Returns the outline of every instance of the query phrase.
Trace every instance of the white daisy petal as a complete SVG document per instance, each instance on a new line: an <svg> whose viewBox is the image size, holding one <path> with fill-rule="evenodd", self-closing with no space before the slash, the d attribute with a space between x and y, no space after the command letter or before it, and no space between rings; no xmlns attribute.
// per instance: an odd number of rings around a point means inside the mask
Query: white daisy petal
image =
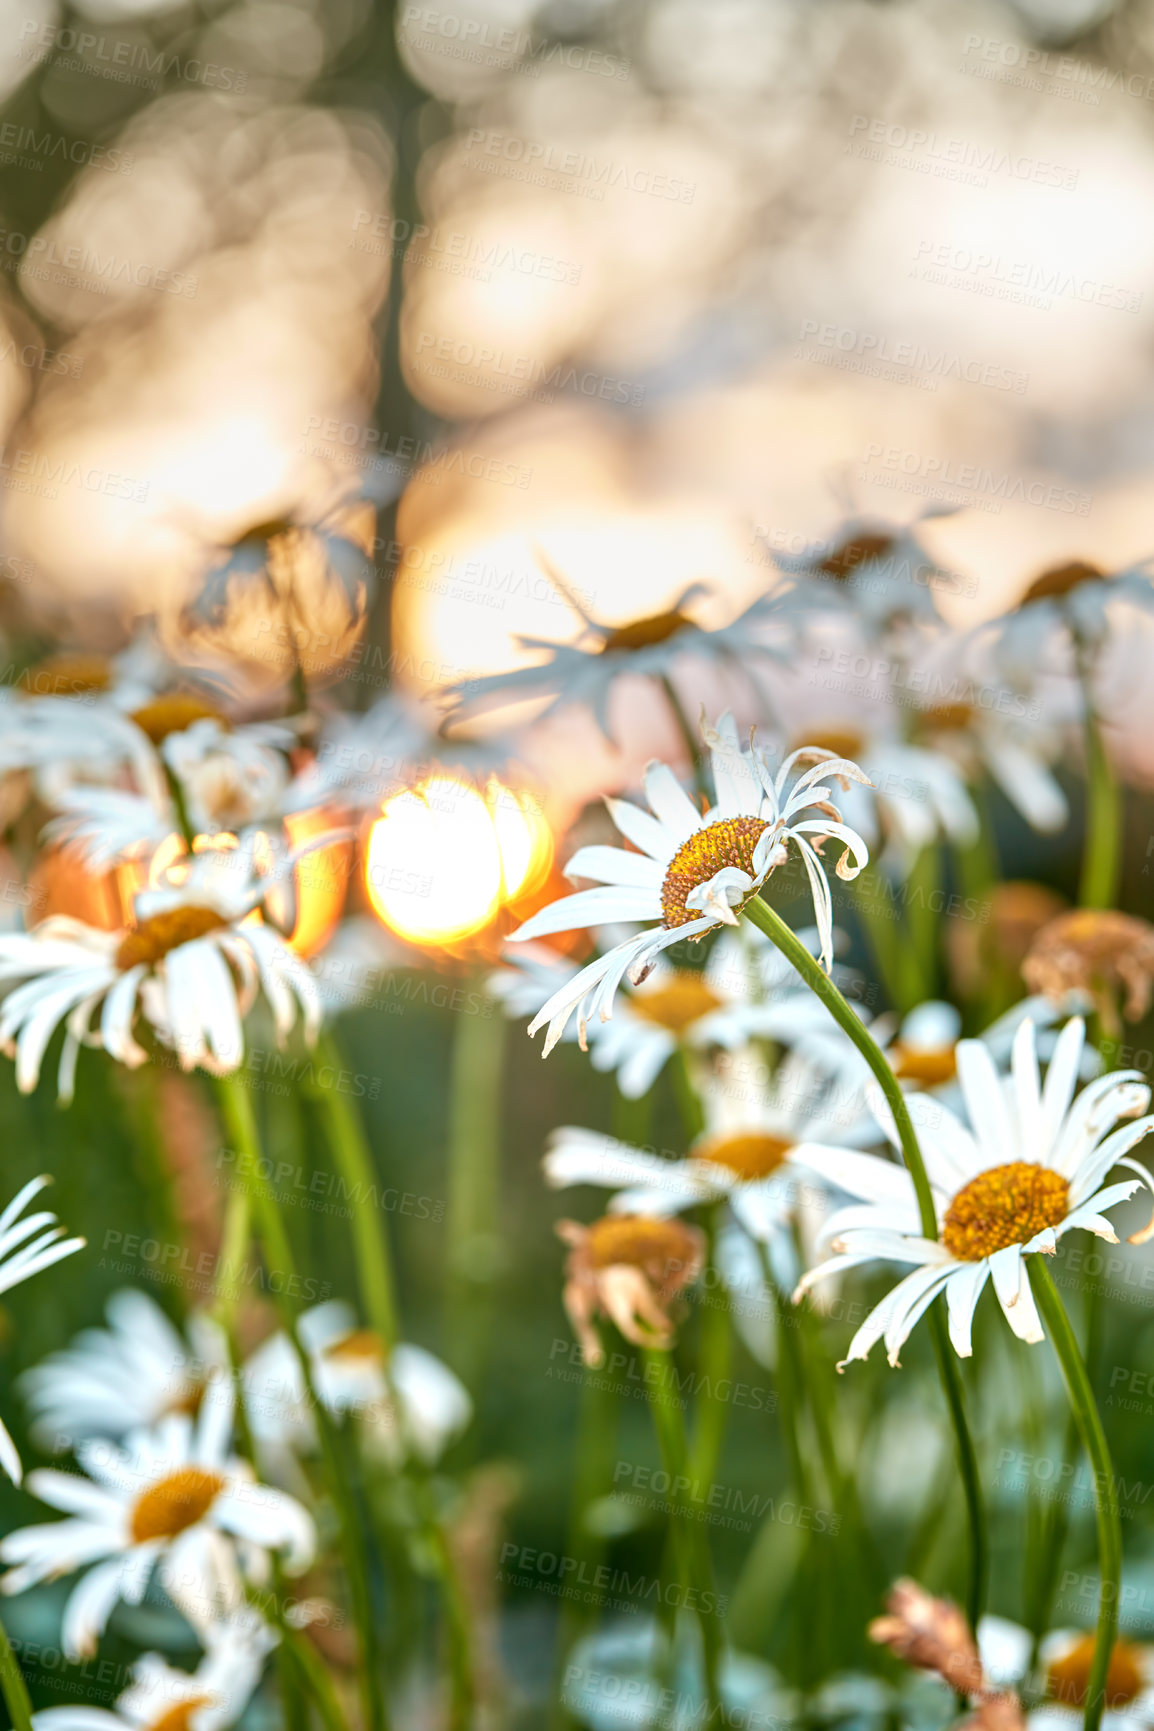
<svg viewBox="0 0 1154 1731"><path fill-rule="evenodd" d="M952 1273L946 1287L949 1334L955 1350L961 1358L972 1356L972 1325L975 1308L991 1272L988 1260L983 1260L962 1265Z"/></svg>

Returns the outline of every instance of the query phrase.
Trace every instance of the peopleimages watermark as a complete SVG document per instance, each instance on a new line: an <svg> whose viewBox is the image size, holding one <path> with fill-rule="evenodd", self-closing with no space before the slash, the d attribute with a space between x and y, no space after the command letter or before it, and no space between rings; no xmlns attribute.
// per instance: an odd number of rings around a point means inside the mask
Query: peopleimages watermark
<svg viewBox="0 0 1154 1731"><path fill-rule="evenodd" d="M332 1283L268 1267L260 1263L228 1263L215 1251L195 1251L183 1243L166 1241L141 1233L129 1233L110 1228L104 1233L98 1267L163 1284L183 1285L209 1296L224 1292L233 1293L252 1288L263 1292L282 1293L314 1304L332 1296Z"/></svg>
<svg viewBox="0 0 1154 1731"><path fill-rule="evenodd" d="M919 280L1032 307L1038 310L1050 310L1055 299L1068 299L1107 309L1137 314L1143 303L1143 293L1084 275L1066 266L1008 259L996 252L987 252L945 241L921 240L915 245L911 275Z"/></svg>
<svg viewBox="0 0 1154 1731"><path fill-rule="evenodd" d="M945 348L937 349L921 341L906 339L896 340L884 334L807 319L802 322L793 356L820 364L866 372L870 376L884 376L894 382L905 382L933 391L944 379L1022 395L1028 386L1029 374L996 362L967 358Z"/></svg>
<svg viewBox="0 0 1154 1731"><path fill-rule="evenodd" d="M630 73L630 61L595 46L540 38L519 27L472 16L465 17L426 6L410 5L406 7L397 27L398 38L405 46L501 71L513 71L535 77L551 67L590 72L603 77L624 80Z"/></svg>
<svg viewBox="0 0 1154 1731"><path fill-rule="evenodd" d="M502 347L424 331L418 334L410 365L417 373L551 405L559 392L621 405L638 406L645 400L645 386L576 366L568 361L557 361L548 365L536 356L512 352Z"/></svg>
<svg viewBox="0 0 1154 1731"><path fill-rule="evenodd" d="M153 264L147 260L100 254L92 247L75 245L59 248L55 240L43 234L30 235L14 230L0 229L0 268L39 280L56 282L105 296L114 285L136 287L193 299L199 287L196 274Z"/></svg>
<svg viewBox="0 0 1154 1731"><path fill-rule="evenodd" d="M391 437L387 431L368 424L312 413L306 423L301 453L369 471L390 469L402 480L414 474L425 484L438 484L444 477L457 476L525 489L532 479L533 469L456 445L405 435ZM319 434L319 444L307 444L312 434Z"/></svg>
<svg viewBox="0 0 1154 1731"><path fill-rule="evenodd" d="M1043 158L993 145L981 145L962 138L946 136L924 128L855 113L849 124L849 141L843 147L844 154L982 187L989 185L989 177L1000 174L1015 179L1066 190L1075 189L1080 172Z"/></svg>
<svg viewBox="0 0 1154 1731"><path fill-rule="evenodd" d="M43 23L31 18L22 21L17 57L38 63L54 55L54 65L70 71L82 71L108 80L154 90L170 77L211 89L244 93L248 72L195 58L181 59L180 55L128 37L112 38L86 30Z"/></svg>
<svg viewBox="0 0 1154 1731"><path fill-rule="evenodd" d="M52 499L58 497L59 486L75 486L87 492L141 504L147 500L150 483L95 466L86 467L77 462L27 448L11 449L3 445L0 449L0 487Z"/></svg>
<svg viewBox="0 0 1154 1731"><path fill-rule="evenodd" d="M1005 503L1024 503L1082 517L1089 515L1094 495L1073 488L990 469L976 463L957 463L952 457L929 454L871 441L863 454L863 464L876 463L894 479L888 482L887 475L864 475L863 479L899 487L905 480L916 486L942 490L942 496L949 499L951 491L981 509L998 513Z"/></svg>
<svg viewBox="0 0 1154 1731"><path fill-rule="evenodd" d="M408 264L430 266L456 274L468 274L476 280L491 281L493 272L502 270L543 281L575 285L581 280L582 266L576 262L492 237L479 238L464 231L414 222L359 208L354 215L352 248L388 257L404 257Z"/></svg>
<svg viewBox="0 0 1154 1731"><path fill-rule="evenodd" d="M566 1664L560 1697L565 1705L591 1722L615 1725L636 1723L643 1731L669 1731L674 1726L680 1731L792 1731L795 1720L785 1720L755 1707L724 1700L711 1709L698 1694L683 1691L645 1676L633 1676L612 1670L599 1670L577 1663ZM593 1702L605 1702L605 1708L593 1721L590 1711Z"/></svg>
<svg viewBox="0 0 1154 1731"><path fill-rule="evenodd" d="M1154 96L1154 76L1078 59L1030 44L970 33L964 38L964 59L958 69L969 74L1090 105L1099 105L1102 92L1116 93L1147 102Z"/></svg>
<svg viewBox="0 0 1154 1731"><path fill-rule="evenodd" d="M471 128L466 136L464 165L479 172L545 186L603 202L607 189L628 191L664 201L692 204L697 193L697 183L622 161L603 157L575 148L564 149L552 142L535 140L493 129Z"/></svg>
<svg viewBox="0 0 1154 1731"><path fill-rule="evenodd" d="M613 1467L614 1499L659 1512L751 1532L754 1521L771 1520L819 1534L837 1534L842 1521L836 1512L787 1499L782 1499L718 1483L705 1483L693 1478L625 1460L618 1460ZM631 1495L618 1488L623 1484L640 1495Z"/></svg>
<svg viewBox="0 0 1154 1731"><path fill-rule="evenodd" d="M507 1541L502 1544L497 1579L503 1583L547 1591L566 1599L635 1614L643 1606L690 1610L702 1616L724 1616L728 1608L728 1596L680 1581L637 1574L605 1564L595 1565L583 1559L562 1553L553 1553Z"/></svg>
<svg viewBox="0 0 1154 1731"><path fill-rule="evenodd" d="M108 146L47 131L40 133L33 127L12 122L0 123L0 163L42 171L46 162L56 160L72 165L125 174L132 173L135 160L133 153L114 146Z"/></svg>
<svg viewBox="0 0 1154 1731"><path fill-rule="evenodd" d="M83 360L63 350L51 350L38 343L20 343L11 336L6 343L0 344L0 363L6 362L23 367L29 370L59 376L79 377L83 369Z"/></svg>

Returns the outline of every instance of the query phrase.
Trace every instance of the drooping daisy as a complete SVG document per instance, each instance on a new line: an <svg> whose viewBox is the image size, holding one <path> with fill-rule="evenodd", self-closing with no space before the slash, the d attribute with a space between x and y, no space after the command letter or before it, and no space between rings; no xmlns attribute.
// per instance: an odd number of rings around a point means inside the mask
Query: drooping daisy
<svg viewBox="0 0 1154 1731"><path fill-rule="evenodd" d="M203 1630L243 1604L242 1576L260 1585L268 1576L270 1551L280 1552L286 1573L297 1574L309 1566L316 1546L312 1519L297 1501L255 1481L251 1465L229 1454L233 1414L232 1380L221 1376L211 1383L194 1421L188 1414L171 1414L153 1429L135 1432L121 1446L99 1438L81 1443L76 1452L83 1474L41 1468L28 1476L28 1489L44 1502L67 1513L68 1519L18 1529L0 1541L0 1560L13 1565L0 1580L0 1591L10 1595L76 1569L87 1569L70 1595L63 1617L62 1646L72 1659L92 1652L117 1600L139 1604L155 1569L161 1586L194 1627Z"/></svg>
<svg viewBox="0 0 1154 1731"><path fill-rule="evenodd" d="M268 1655L278 1640L274 1632L251 1612L207 1626L201 1633L205 1654L193 1673L177 1670L155 1653L146 1653L132 1665L133 1684L118 1697L111 1711L82 1703L41 1710L32 1716L33 1731L225 1731L241 1717L259 1682Z"/></svg>
<svg viewBox="0 0 1154 1731"><path fill-rule="evenodd" d="M451 1370L426 1349L402 1342L390 1349L373 1330L359 1326L350 1306L333 1300L301 1314L298 1332L309 1356L316 1394L331 1412L357 1414L368 1447L395 1467L411 1457L431 1466L469 1424L473 1406L465 1388ZM315 1422L294 1348L282 1333L268 1339L246 1362L243 1374L246 1409L256 1443L281 1465L285 1446L309 1448L316 1443Z"/></svg>
<svg viewBox="0 0 1154 1731"><path fill-rule="evenodd" d="M134 926L111 934L66 916L49 917L29 933L0 935L0 982L22 980L0 1005L0 1042L16 1057L17 1084L25 1093L36 1087L44 1051L56 1027L64 1021L67 1029L58 1077L61 1097L71 1098L79 1045L98 1045L131 1068L145 1062L148 1054L135 1040L133 1026L138 1010L186 1071L201 1066L215 1075L235 1071L244 1055L243 1020L262 991L272 1010L279 1040L293 1028L299 1003L308 1039L314 1038L319 1024L319 997L309 971L257 912L275 879L255 872L252 844L241 843L235 850L209 850L179 861L157 887L137 893Z"/></svg>
<svg viewBox="0 0 1154 1731"><path fill-rule="evenodd" d="M696 658L724 669L742 672L760 700L756 669L782 657L783 649L763 633L781 618L779 597L762 595L725 627L709 629L695 622L689 609L710 591L700 583L691 584L661 613L616 626L598 623L551 567L545 568L583 624L575 641L567 644L518 636L518 645L545 657L536 664L449 685L443 691L453 717L471 716L529 699L550 699L540 718L577 703L588 707L605 736L610 739L609 702L614 683L626 674L667 681L683 660Z"/></svg>
<svg viewBox="0 0 1154 1731"><path fill-rule="evenodd" d="M17 1384L33 1415L32 1434L39 1444L58 1453L89 1437L121 1438L132 1431L154 1425L171 1412L193 1412L202 1400L208 1380L228 1369L227 1347L221 1332L208 1316L198 1313L189 1318L187 1341L150 1296L134 1289L124 1289L111 1295L104 1309L110 1327L86 1329L68 1345L22 1375Z"/></svg>
<svg viewBox="0 0 1154 1731"><path fill-rule="evenodd" d="M1149 1105L1150 1091L1136 1071L1119 1071L1097 1078L1073 1099L1085 1034L1080 1018L1068 1022L1056 1044L1043 1087L1040 1082L1033 1021L1025 1019L1014 1038L1010 1075L1002 1078L982 1041L961 1041L957 1048L957 1069L970 1129L937 1100L920 1094L908 1097L934 1197L940 1239L922 1237L913 1183L907 1171L886 1159L848 1151L806 1150L794 1157L858 1200L831 1216L823 1232L836 1253L803 1276L796 1297L833 1272L882 1260L915 1267L873 1310L852 1340L845 1363L864 1357L883 1335L890 1363L896 1366L902 1343L937 1294L946 1292L951 1340L960 1356L970 1356L973 1312L987 1280L992 1280L999 1303L1015 1335L1032 1344L1044 1338L1024 1263L1025 1255L1054 1252L1058 1238L1076 1227L1118 1242L1104 1211L1154 1181L1129 1153L1154 1127L1154 1116L1138 1117ZM1116 1165L1128 1167L1137 1177L1103 1186L1103 1181ZM896 1148L899 1142L889 1113L878 1104L879 1122ZM1121 1117L1136 1120L1106 1134ZM1150 1235L1149 1228L1130 1239L1139 1243Z"/></svg>
<svg viewBox="0 0 1154 1731"><path fill-rule="evenodd" d="M42 1175L26 1183L0 1213L0 1293L7 1292L31 1277L84 1247L86 1241L80 1237L67 1238L53 1213L45 1210L20 1218L26 1204L52 1181ZM5 1425L0 1421L0 1467L17 1483L21 1482L23 1465Z"/></svg>
<svg viewBox="0 0 1154 1731"><path fill-rule="evenodd" d="M844 844L836 869L840 877L853 879L869 860L862 837L842 823L829 781L865 782L861 769L846 760L834 758L796 774L797 754L787 759L774 779L756 748L741 749L731 716L703 732L711 754L717 804L701 815L668 768L655 762L646 772L645 787L650 814L624 800L608 800L609 812L634 851L604 846L584 847L568 862L566 876L592 879L599 887L582 891L543 908L512 936L516 942L611 921L656 922L587 965L547 1001L528 1028L531 1035L547 1024L544 1056L552 1049L576 1009L580 1034L595 1012L608 1021L617 989L626 974L637 986L662 950L723 925L737 925L737 912L788 857L791 842L801 855L813 895L824 965L832 966L832 900L819 849L826 840Z"/></svg>
<svg viewBox="0 0 1154 1731"><path fill-rule="evenodd" d="M670 1217L621 1213L607 1215L587 1227L568 1219L556 1222L557 1235L569 1245L563 1299L587 1365L597 1369L604 1361L604 1351L593 1320L605 1314L626 1338L636 1345L667 1349L673 1344L675 1325L671 1310L678 1296L696 1281L704 1263L705 1239L699 1230Z"/></svg>

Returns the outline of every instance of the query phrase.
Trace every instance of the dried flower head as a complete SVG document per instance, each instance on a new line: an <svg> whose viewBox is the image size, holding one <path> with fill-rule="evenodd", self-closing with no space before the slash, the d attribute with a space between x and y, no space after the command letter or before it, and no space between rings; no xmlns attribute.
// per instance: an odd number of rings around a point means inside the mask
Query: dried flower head
<svg viewBox="0 0 1154 1731"><path fill-rule="evenodd" d="M956 1691L972 1696L982 1691L984 1676L978 1650L967 1621L960 1609L949 1601L933 1597L911 1578L897 1580L887 1599L888 1615L874 1619L869 1626L869 1638L887 1647L908 1664L940 1674Z"/></svg>
<svg viewBox="0 0 1154 1731"><path fill-rule="evenodd" d="M570 1246L563 1299L587 1364L598 1368L605 1356L593 1322L598 1313L608 1316L627 1339L639 1346L669 1349L674 1339L674 1322L669 1310L677 1296L697 1279L703 1263L705 1244L702 1232L675 1219L621 1213L606 1215L587 1227L566 1219L557 1223L557 1234Z"/></svg>
<svg viewBox="0 0 1154 1731"><path fill-rule="evenodd" d="M1107 1031L1115 1035L1120 1029L1118 994L1125 992L1122 1013L1129 1022L1141 1019L1149 1008L1154 990L1154 924L1113 910L1077 909L1058 916L1039 931L1021 967L1028 988L1058 1002L1070 991L1083 991L1091 997Z"/></svg>

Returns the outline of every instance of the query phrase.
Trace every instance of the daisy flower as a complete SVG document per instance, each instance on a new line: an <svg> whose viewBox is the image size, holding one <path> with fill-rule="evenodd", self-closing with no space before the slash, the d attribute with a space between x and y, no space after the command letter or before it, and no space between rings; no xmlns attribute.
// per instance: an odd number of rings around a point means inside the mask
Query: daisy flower
<svg viewBox="0 0 1154 1731"><path fill-rule="evenodd" d="M43 1210L20 1218L27 1203L52 1181L45 1175L27 1182L0 1213L0 1293L9 1291L43 1270L84 1247L86 1240L80 1237L66 1238L53 1213ZM21 1461L6 1427L0 1421L0 1467L18 1484L23 1475Z"/></svg>
<svg viewBox="0 0 1154 1731"><path fill-rule="evenodd" d="M67 1029L58 1075L61 1098L71 1099L79 1045L97 1045L131 1068L148 1059L132 1032L138 1010L187 1071L199 1066L216 1075L235 1071L244 1056L243 1020L262 991L271 1007L278 1039L282 1041L295 1023L299 1002L308 1039L314 1039L319 1025L319 997L308 969L257 913L275 879L255 873L252 840L232 850L207 850L176 862L157 887L138 892L134 903L135 922L129 929L107 933L67 916L52 916L27 933L0 935L0 982L22 981L0 1005L0 1042L16 1059L17 1086L26 1093L36 1087L45 1048L61 1021Z"/></svg>
<svg viewBox="0 0 1154 1731"><path fill-rule="evenodd" d="M987 1046L973 1039L958 1043L956 1062L969 1128L937 1100L920 1094L908 1097L933 1193L940 1239L922 1237L913 1183L906 1170L879 1156L809 1148L794 1156L856 1199L830 1217L823 1232L836 1254L804 1275L795 1297L831 1273L881 1260L915 1267L870 1314L854 1336L844 1363L864 1357L882 1336L891 1365L916 1322L939 1293L946 1293L950 1338L959 1356L970 1356L972 1321L977 1301L989 1279L1013 1333L1032 1344L1044 1338L1024 1263L1027 1254L1054 1254L1058 1238L1077 1227L1117 1243L1116 1233L1103 1212L1154 1181L1128 1152L1154 1128L1154 1116L1136 1117L1149 1105L1150 1091L1136 1071L1114 1071L1093 1081L1073 1099L1085 1032L1081 1019L1070 1021L1057 1041L1043 1087L1040 1082L1033 1020L1025 1019L1014 1037L1010 1076L1000 1076ZM1103 1187L1103 1180L1119 1164L1139 1176ZM880 1101L875 1109L890 1141L899 1145L892 1121ZM1137 1119L1107 1134L1119 1118ZM1150 1234L1149 1227L1130 1241L1143 1242Z"/></svg>
<svg viewBox="0 0 1154 1731"><path fill-rule="evenodd" d="M545 907L511 936L517 942L611 921L646 922L645 928L584 967L546 1002L529 1026L530 1035L547 1025L544 1055L552 1049L576 1009L580 1036L594 1013L609 1021L617 988L625 976L639 986L663 950L724 925L736 926L739 910L788 857L791 843L802 857L814 900L823 964L832 966L832 900L819 849L826 840L843 843L837 875L853 879L869 860L862 837L842 823L828 780L853 783L867 780L857 765L840 758L797 772L799 753L787 758L774 778L756 748L741 749L732 718L726 715L717 727L702 730L710 752L717 803L701 814L666 765L651 764L644 777L649 813L624 800L607 800L611 816L633 849L594 845L578 850L565 869L567 877L592 879L597 885Z"/></svg>
<svg viewBox="0 0 1154 1731"><path fill-rule="evenodd" d="M444 690L453 720L530 699L550 699L538 719L544 719L567 705L582 704L591 711L606 738L612 738L609 725L609 699L616 680L628 674L667 682L683 659L694 658L720 668L744 672L759 702L764 700L756 679L756 668L770 659L781 660L783 652L755 634L780 616L780 599L769 595L759 598L726 626L711 630L695 622L689 609L710 592L705 584L692 583L661 613L614 626L597 622L551 568L549 574L583 624L577 639L567 644L518 636L518 645L543 657L536 664L449 685Z"/></svg>
<svg viewBox="0 0 1154 1731"><path fill-rule="evenodd" d="M472 1415L471 1398L454 1373L431 1353L415 1345L399 1343L390 1350L374 1331L359 1326L351 1308L338 1300L314 1307L299 1317L299 1334L310 1359L314 1386L320 1400L334 1414L354 1413L361 1420L367 1445L395 1467L410 1457L431 1466L468 1425ZM313 1447L316 1440L315 1423L296 1353L286 1336L277 1333L247 1359L243 1373L246 1409L255 1440L283 1466L286 1446Z"/></svg>
<svg viewBox="0 0 1154 1731"><path fill-rule="evenodd" d="M1000 668L1022 682L1028 681L1051 656L1069 646L1097 652L1110 636L1112 604L1123 601L1147 613L1154 613L1154 583L1151 579L1151 559L1143 559L1116 573L1107 573L1084 559L1069 561L1041 572L1025 589L1015 609L978 630L980 635L988 638Z"/></svg>
<svg viewBox="0 0 1154 1731"><path fill-rule="evenodd" d="M110 1297L104 1310L110 1327L85 1329L64 1350L54 1353L19 1378L18 1386L32 1414L32 1434L41 1446L57 1451L90 1437L120 1438L132 1431L155 1425L168 1414L195 1411L210 1377L228 1370L225 1339L210 1318L198 1312L188 1320L188 1342L148 1294L125 1288Z"/></svg>
<svg viewBox="0 0 1154 1731"><path fill-rule="evenodd" d="M674 1343L674 1321L671 1311L677 1297L699 1277L705 1256L704 1234L678 1220L650 1215L615 1213L584 1226L568 1219L556 1222L557 1235L569 1246L563 1300L587 1365L597 1369L604 1361L604 1351L593 1321L601 1314L609 1318L632 1344L666 1350Z"/></svg>
<svg viewBox="0 0 1154 1731"><path fill-rule="evenodd" d="M0 1541L0 1560L13 1565L0 1580L0 1591L10 1595L77 1569L86 1569L63 1611L62 1646L70 1658L92 1654L117 1600L139 1605L155 1569L160 1585L196 1630L207 1628L222 1611L238 1608L243 1600L242 1576L263 1584L268 1575L270 1550L282 1553L284 1570L295 1576L309 1566L315 1550L315 1531L306 1509L284 1493L256 1483L249 1465L229 1453L233 1416L232 1380L221 1376L210 1385L195 1420L187 1414L171 1414L153 1429L134 1432L122 1446L92 1438L76 1450L83 1474L41 1468L28 1476L28 1489L42 1501L67 1513L68 1519L18 1529Z"/></svg>
<svg viewBox="0 0 1154 1731"><path fill-rule="evenodd" d="M1004 714L995 708L985 708L964 702L943 702L919 712L915 729L925 747L952 760L969 783L974 784L984 770L1028 824L1040 833L1052 834L1064 829L1069 817L1068 803L1051 767L1063 757L1065 746L1064 729L1041 722Z"/></svg>
<svg viewBox="0 0 1154 1731"><path fill-rule="evenodd" d="M193 1673L174 1669L155 1653L144 1654L132 1667L133 1684L118 1697L111 1711L81 1703L42 1710L32 1716L33 1731L226 1731L241 1717L259 1682L268 1656L278 1637L253 1615L217 1622L201 1631L205 1654Z"/></svg>
<svg viewBox="0 0 1154 1731"><path fill-rule="evenodd" d="M1033 1640L1029 1631L1007 1619L987 1616L979 1624L978 1641L984 1667L1001 1686L1027 1690L1044 1701L1027 1716L1029 1731L1075 1731L1081 1723L1097 1636L1074 1629L1055 1630L1045 1636L1040 1645L1038 1674L1029 1674ZM1103 1731L1143 1731L1154 1724L1154 1646L1118 1638L1111 1655L1106 1680Z"/></svg>
<svg viewBox="0 0 1154 1731"><path fill-rule="evenodd" d="M836 601L850 606L869 626L882 630L905 620L934 625L941 624L935 595L966 593L965 580L942 567L923 546L916 533L916 522L954 514L955 507L930 507L913 523L901 525L870 515L850 516L830 538L812 544L797 555L773 554L780 570L802 580L786 601L786 606L815 609Z"/></svg>

